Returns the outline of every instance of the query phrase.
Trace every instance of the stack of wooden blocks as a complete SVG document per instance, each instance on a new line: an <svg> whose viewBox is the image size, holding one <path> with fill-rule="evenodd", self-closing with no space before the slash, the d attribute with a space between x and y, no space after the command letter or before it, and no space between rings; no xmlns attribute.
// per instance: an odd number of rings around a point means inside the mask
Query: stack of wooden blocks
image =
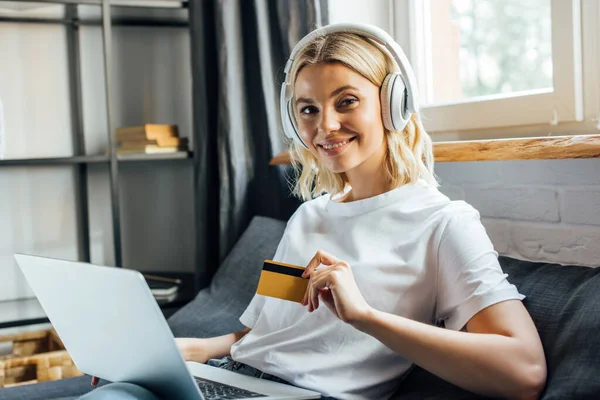
<svg viewBox="0 0 600 400"><path fill-rule="evenodd" d="M0 355L0 388L61 379L83 375L75 366L59 337L53 329L33 332L28 332L5 336L0 336L0 343L12 343L12 353L5 355Z"/></svg>

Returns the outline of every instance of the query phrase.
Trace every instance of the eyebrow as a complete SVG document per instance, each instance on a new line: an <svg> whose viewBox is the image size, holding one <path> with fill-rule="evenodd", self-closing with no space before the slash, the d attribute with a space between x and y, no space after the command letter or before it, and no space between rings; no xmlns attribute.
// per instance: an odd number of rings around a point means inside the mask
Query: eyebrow
<svg viewBox="0 0 600 400"><path fill-rule="evenodd" d="M332 92L330 93L329 98L333 97L337 95L341 92L348 89L357 90L359 90L355 87L350 85L345 85L336 89ZM314 100L310 98L306 98L302 97L296 100L296 103L304 103L313 104Z"/></svg>

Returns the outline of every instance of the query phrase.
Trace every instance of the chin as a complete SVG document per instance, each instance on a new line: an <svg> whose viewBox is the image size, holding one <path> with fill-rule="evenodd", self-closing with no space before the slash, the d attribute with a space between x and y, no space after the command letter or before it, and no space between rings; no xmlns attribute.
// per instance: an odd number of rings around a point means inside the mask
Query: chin
<svg viewBox="0 0 600 400"><path fill-rule="evenodd" d="M336 167L327 166L327 168L330 172L337 173L339 174L344 173L349 169L341 167L334 166Z"/></svg>
<svg viewBox="0 0 600 400"><path fill-rule="evenodd" d="M330 162L328 163L324 163L328 170L334 173L345 173L355 167L349 163L345 162Z"/></svg>

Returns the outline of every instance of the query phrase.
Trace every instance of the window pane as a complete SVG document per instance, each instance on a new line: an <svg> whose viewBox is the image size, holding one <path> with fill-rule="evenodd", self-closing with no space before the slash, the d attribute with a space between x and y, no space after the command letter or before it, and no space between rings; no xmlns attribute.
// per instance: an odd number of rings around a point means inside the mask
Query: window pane
<svg viewBox="0 0 600 400"><path fill-rule="evenodd" d="M482 96L506 95L511 93L552 88L551 0L435 0L431 0L425 11L424 37L429 30L430 36L423 41L429 54L425 63L426 84L424 100L426 104L435 104L462 101Z"/></svg>

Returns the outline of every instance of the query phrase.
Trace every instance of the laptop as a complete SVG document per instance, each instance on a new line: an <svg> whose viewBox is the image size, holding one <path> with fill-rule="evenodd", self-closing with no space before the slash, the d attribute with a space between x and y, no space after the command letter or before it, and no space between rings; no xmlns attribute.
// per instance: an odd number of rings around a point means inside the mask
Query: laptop
<svg viewBox="0 0 600 400"><path fill-rule="evenodd" d="M114 382L130 382L150 390L161 398L186 400L240 399L316 399L321 397L319 393L279 383L256 378L194 362L185 362L176 344L170 329L142 274L138 271L119 268L97 266L85 263L16 254L16 261L78 369L84 373Z"/></svg>

